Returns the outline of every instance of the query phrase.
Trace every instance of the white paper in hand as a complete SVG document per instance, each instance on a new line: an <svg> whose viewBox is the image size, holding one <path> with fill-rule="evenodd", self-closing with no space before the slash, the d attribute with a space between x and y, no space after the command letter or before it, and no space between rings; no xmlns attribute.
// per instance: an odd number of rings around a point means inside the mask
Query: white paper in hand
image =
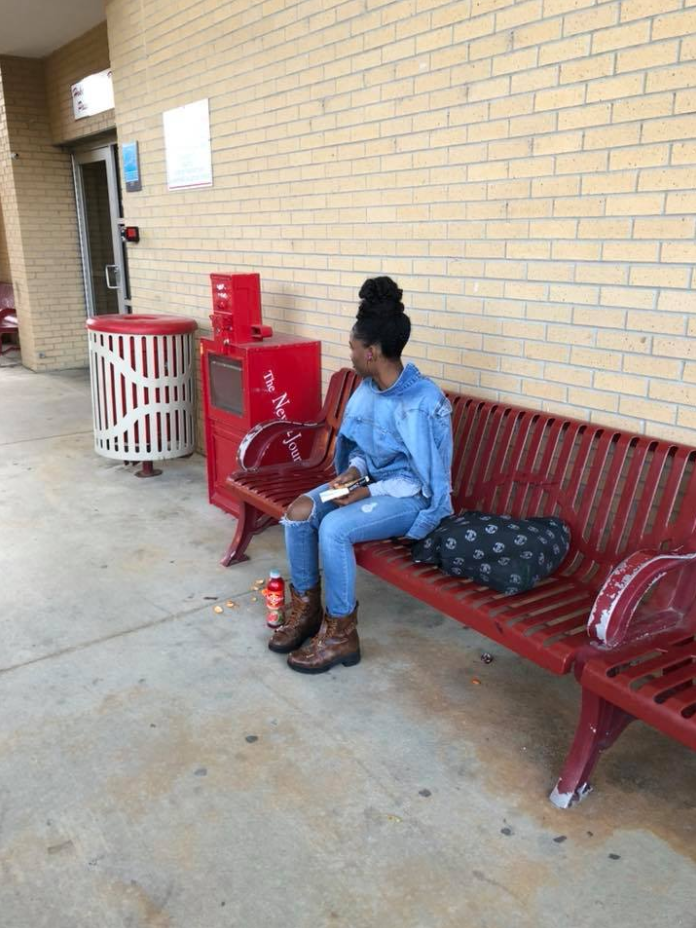
<svg viewBox="0 0 696 928"><path fill-rule="evenodd" d="M320 493L320 498L322 502L327 502L337 498L343 497L348 495L350 491L346 486L333 489L328 489Z"/></svg>
<svg viewBox="0 0 696 928"><path fill-rule="evenodd" d="M332 489L328 489L320 493L320 501L326 502L349 495L353 490L366 485L370 482L370 478L366 475L344 486Z"/></svg>

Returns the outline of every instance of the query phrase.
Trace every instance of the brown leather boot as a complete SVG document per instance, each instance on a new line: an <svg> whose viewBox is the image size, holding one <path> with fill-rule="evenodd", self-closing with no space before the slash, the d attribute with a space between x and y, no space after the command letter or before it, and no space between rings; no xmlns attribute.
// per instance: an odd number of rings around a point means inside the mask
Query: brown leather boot
<svg viewBox="0 0 696 928"><path fill-rule="evenodd" d="M285 623L276 630L268 644L269 649L277 653L285 654L296 650L310 637L317 634L322 622L321 591L320 584L308 590L302 596L290 583L291 601L291 608L287 614Z"/></svg>
<svg viewBox="0 0 696 928"><path fill-rule="evenodd" d="M357 630L357 606L349 616L338 618L325 614L318 633L300 649L289 655L288 664L292 669L302 673L315 674L324 672L339 663L348 666L358 664L361 658L359 640Z"/></svg>

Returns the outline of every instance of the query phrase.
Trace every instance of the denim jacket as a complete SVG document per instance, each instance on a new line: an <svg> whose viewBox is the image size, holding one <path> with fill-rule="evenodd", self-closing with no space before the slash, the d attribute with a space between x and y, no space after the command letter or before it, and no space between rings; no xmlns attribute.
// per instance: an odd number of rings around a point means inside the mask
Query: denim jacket
<svg viewBox="0 0 696 928"><path fill-rule="evenodd" d="M369 476L375 481L399 478L417 483L428 505L419 513L407 534L408 538L421 539L438 525L441 520L452 513L451 494L452 439L451 418L451 405L442 392L432 381L424 377L412 363L408 363L395 383L382 392L371 378L366 378L351 397L347 405L336 443L334 462L337 474L346 469L353 457L362 457L366 463Z"/></svg>

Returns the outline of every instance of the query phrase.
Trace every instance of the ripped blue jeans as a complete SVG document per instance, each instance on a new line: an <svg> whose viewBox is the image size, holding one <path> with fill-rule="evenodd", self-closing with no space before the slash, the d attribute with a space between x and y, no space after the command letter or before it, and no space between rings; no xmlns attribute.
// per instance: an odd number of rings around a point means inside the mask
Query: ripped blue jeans
<svg viewBox="0 0 696 928"><path fill-rule="evenodd" d="M405 535L411 527L419 512L429 504L422 495L403 498L384 496L369 497L343 507L333 502L322 503L318 494L329 486L325 484L304 494L312 500L313 508L309 519L298 521L283 518L286 548L292 584L301 594L319 583L319 555L323 566L327 610L330 615L341 617L351 614L356 604L355 592L356 564L353 546L357 542L378 540Z"/></svg>

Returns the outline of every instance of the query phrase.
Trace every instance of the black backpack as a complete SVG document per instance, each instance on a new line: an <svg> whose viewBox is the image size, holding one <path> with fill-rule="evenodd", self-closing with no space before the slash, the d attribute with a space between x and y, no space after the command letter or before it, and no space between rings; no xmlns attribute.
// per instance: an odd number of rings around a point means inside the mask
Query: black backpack
<svg viewBox="0 0 696 928"><path fill-rule="evenodd" d="M412 546L411 552L414 562L433 564L448 574L470 579L503 593L512 594L528 590L557 569L567 555L570 545L570 530L562 520L553 517L543 518L516 519L510 516L467 511L445 518L435 530Z"/></svg>

